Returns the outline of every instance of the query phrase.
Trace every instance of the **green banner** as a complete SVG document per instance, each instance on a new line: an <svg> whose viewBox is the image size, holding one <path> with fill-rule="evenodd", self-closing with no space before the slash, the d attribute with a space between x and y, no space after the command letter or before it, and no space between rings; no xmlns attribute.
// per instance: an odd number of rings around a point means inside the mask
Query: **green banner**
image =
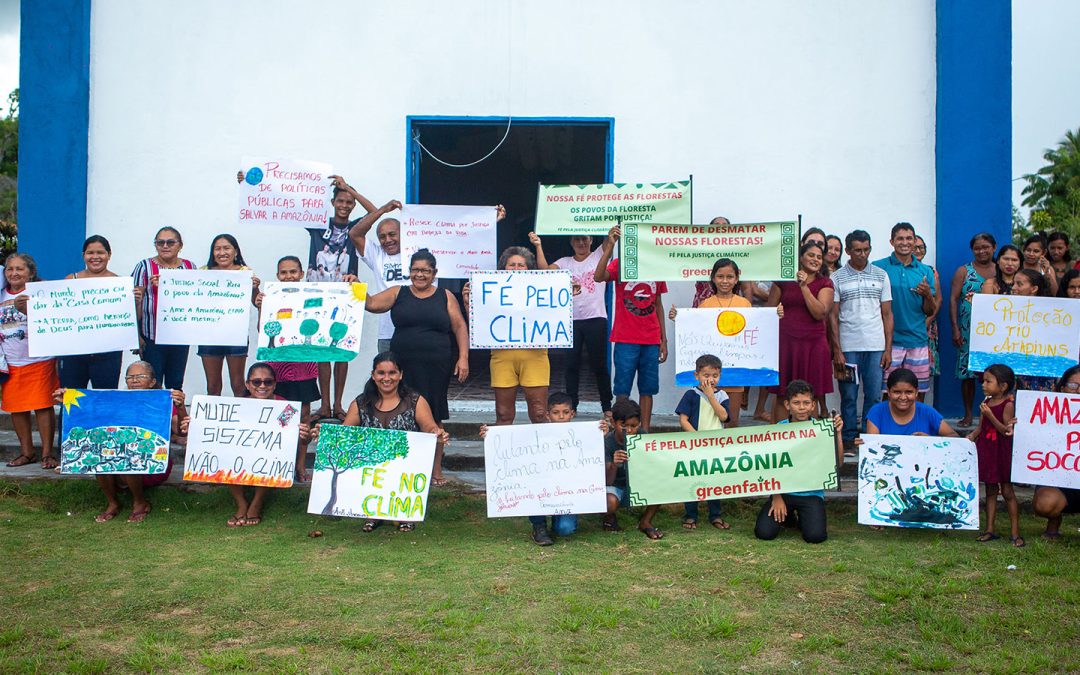
<svg viewBox="0 0 1080 675"><path fill-rule="evenodd" d="M628 470L631 504L636 505L659 504L799 492L836 488L838 483L834 429L831 419L814 419L807 422L700 432L687 432L630 436L627 440Z"/></svg>
<svg viewBox="0 0 1080 675"><path fill-rule="evenodd" d="M729 257L739 265L742 281L764 281L795 280L797 269L799 228L795 222L780 222L716 225L697 225L623 222L620 249L620 274L622 280L660 281L707 280L715 260Z"/></svg>
<svg viewBox="0 0 1080 675"><path fill-rule="evenodd" d="M604 235L619 222L661 222L692 223L691 206L692 185L690 180L680 181L652 183L623 183L580 185L540 185L536 214L535 230L538 234L559 235Z"/></svg>

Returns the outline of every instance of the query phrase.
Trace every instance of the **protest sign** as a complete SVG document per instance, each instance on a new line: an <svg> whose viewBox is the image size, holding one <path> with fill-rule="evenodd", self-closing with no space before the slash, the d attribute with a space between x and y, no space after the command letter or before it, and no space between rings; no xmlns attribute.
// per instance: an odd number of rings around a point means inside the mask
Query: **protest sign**
<svg viewBox="0 0 1080 675"><path fill-rule="evenodd" d="M622 183L579 185L540 185L535 221L537 234L568 235L584 234L591 235L604 235L620 221L627 222L650 223L654 222L687 224L691 222L691 180L651 183Z"/></svg>
<svg viewBox="0 0 1080 675"><path fill-rule="evenodd" d="M319 162L261 157L242 157L241 162L243 177L239 185L238 219L240 224L263 225L285 225L312 228L324 228L332 214L331 205L332 188L329 176L334 173L331 165Z"/></svg>
<svg viewBox="0 0 1080 675"><path fill-rule="evenodd" d="M835 431L831 420L814 419L806 422L740 429L639 435L627 437L628 471L631 504L646 505L764 495L837 488Z"/></svg>
<svg viewBox="0 0 1080 675"><path fill-rule="evenodd" d="M488 517L495 517L599 513L606 512L606 479L603 435L597 422L579 422L500 426L488 427L484 445Z"/></svg>
<svg viewBox="0 0 1080 675"><path fill-rule="evenodd" d="M61 442L61 473L66 474L164 474L167 469L171 434L172 404L170 392L165 390L118 391L112 390L82 390L69 388L64 390Z"/></svg>
<svg viewBox="0 0 1080 675"><path fill-rule="evenodd" d="M913 528L958 529L976 530L979 525L978 461L975 445L965 438L863 434L859 454L858 483L858 520L859 524Z"/></svg>
<svg viewBox="0 0 1080 675"><path fill-rule="evenodd" d="M433 466L436 446L436 435L424 433L338 425L321 425L308 507L308 513L369 519L386 519L400 521L423 521L426 513L430 474Z"/></svg>
<svg viewBox="0 0 1080 675"><path fill-rule="evenodd" d="M138 332L132 277L111 277L34 282L26 284L28 345L30 357L62 356L99 353L138 348Z"/></svg>
<svg viewBox="0 0 1080 675"><path fill-rule="evenodd" d="M1016 425L1014 431L1011 482L1074 489L1080 489L1080 395L1073 393L1054 393L1021 390L1016 392Z"/></svg>
<svg viewBox="0 0 1080 675"><path fill-rule="evenodd" d="M299 439L300 403L270 399L240 398L197 395L192 400L184 474L185 481L283 488L292 486Z"/></svg>
<svg viewBox="0 0 1080 675"><path fill-rule="evenodd" d="M470 276L470 348L477 349L569 348L573 346L573 301L571 272L564 270L511 270L473 272Z"/></svg>
<svg viewBox="0 0 1080 675"><path fill-rule="evenodd" d="M330 282L264 283L258 338L257 360L276 362L335 362L350 361L358 354L364 315L367 285L362 283Z"/></svg>
<svg viewBox="0 0 1080 675"><path fill-rule="evenodd" d="M641 280L662 281L708 280L714 263L721 258L730 258L739 265L741 281L761 281L794 280L796 276L799 228L795 222L709 225L667 224L660 222L641 223L630 221L623 224L621 233L620 278L625 281Z"/></svg>
<svg viewBox="0 0 1080 675"><path fill-rule="evenodd" d="M994 363L1008 365L1016 374L1045 377L1057 377L1068 368L1076 364L1080 342L1080 303L1076 299L975 294L972 299L969 369L973 372L981 372Z"/></svg>
<svg viewBox="0 0 1080 675"><path fill-rule="evenodd" d="M496 222L496 208L491 206L463 206L413 205L403 205L400 216L400 241L401 259L407 262L418 249L426 248L437 258L439 278L468 278L469 271L494 269L497 263Z"/></svg>
<svg viewBox="0 0 1080 675"><path fill-rule="evenodd" d="M248 346L252 289L252 271L162 269L159 276L156 321L156 343L168 345L190 345L209 344L227 346Z"/></svg>
<svg viewBox="0 0 1080 675"><path fill-rule="evenodd" d="M719 358L722 363L720 386L771 386L779 383L778 353L779 319L775 308L701 308L695 309L679 309L675 321L675 362L676 384L681 387L696 387L695 360L702 355L711 354Z"/></svg>

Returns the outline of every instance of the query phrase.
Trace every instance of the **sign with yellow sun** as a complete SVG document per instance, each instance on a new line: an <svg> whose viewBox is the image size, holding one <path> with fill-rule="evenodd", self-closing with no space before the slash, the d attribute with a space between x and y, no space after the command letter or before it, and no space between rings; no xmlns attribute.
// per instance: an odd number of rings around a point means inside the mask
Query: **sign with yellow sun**
<svg viewBox="0 0 1080 675"><path fill-rule="evenodd" d="M170 392L163 390L120 391L108 390L82 390L69 388L65 390L62 399L63 410L61 456L61 471L65 474L159 474L167 473L172 415L172 401Z"/></svg>
<svg viewBox="0 0 1080 675"><path fill-rule="evenodd" d="M340 362L353 360L359 352L368 284L340 282L271 282L262 285L263 296L258 337L258 361L322 362Z"/></svg>
<svg viewBox="0 0 1080 675"><path fill-rule="evenodd" d="M701 355L710 354L719 358L723 365L720 382L721 386L771 386L779 383L778 359L779 320L775 308L712 308L678 310L675 322L675 353L676 385L683 387L696 387L695 362Z"/></svg>

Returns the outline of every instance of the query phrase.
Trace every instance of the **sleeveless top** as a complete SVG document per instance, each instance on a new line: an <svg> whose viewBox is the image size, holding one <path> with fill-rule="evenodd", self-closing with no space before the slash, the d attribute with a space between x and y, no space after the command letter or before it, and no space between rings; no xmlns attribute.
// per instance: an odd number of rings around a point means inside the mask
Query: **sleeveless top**
<svg viewBox="0 0 1080 675"><path fill-rule="evenodd" d="M376 408L367 408L362 401L363 395L357 396L355 400L360 416L360 422L358 426L365 427L404 431L420 431L415 414L416 407L418 400L418 394L414 392L407 397L402 398L397 406L389 411L381 411Z"/></svg>
<svg viewBox="0 0 1080 675"><path fill-rule="evenodd" d="M398 355L408 360L441 361L451 359L451 324L448 309L447 291L437 287L434 294L427 298L418 298L413 294L411 286L402 286L390 313L395 328L390 348Z"/></svg>

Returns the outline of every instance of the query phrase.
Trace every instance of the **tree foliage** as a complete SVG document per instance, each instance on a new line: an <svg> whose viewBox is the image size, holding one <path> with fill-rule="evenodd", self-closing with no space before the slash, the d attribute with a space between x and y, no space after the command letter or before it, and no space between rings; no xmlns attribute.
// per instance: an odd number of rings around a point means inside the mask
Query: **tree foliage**
<svg viewBox="0 0 1080 675"><path fill-rule="evenodd" d="M408 455L408 441L405 432L392 431L365 427L348 427L340 425L326 425L321 428L316 455L315 470L329 470L339 473L349 470L379 464Z"/></svg>
<svg viewBox="0 0 1080 675"><path fill-rule="evenodd" d="M15 89L8 95L7 108L0 120L0 259L17 249L17 197L19 89Z"/></svg>
<svg viewBox="0 0 1080 675"><path fill-rule="evenodd" d="M1032 231L1062 231L1068 234L1073 242L1080 240L1080 129L1075 131L1069 130L1055 148L1047 149L1043 155L1046 164L1035 173L1022 176L1026 184L1022 191L1022 204L1033 209L1027 225Z"/></svg>

